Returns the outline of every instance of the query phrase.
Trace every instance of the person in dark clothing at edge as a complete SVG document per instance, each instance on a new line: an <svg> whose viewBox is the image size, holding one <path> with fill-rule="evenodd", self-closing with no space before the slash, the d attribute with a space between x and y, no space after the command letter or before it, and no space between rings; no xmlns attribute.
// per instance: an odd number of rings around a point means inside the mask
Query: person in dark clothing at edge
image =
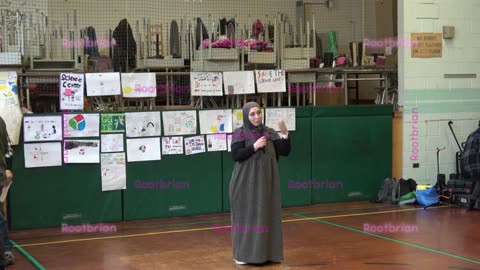
<svg viewBox="0 0 480 270"><path fill-rule="evenodd" d="M0 191L7 185L11 182L13 178L12 167L12 159L13 153L7 131L6 125L2 117L0 115ZM8 239L8 232L7 223L3 213L0 210L0 269L6 269L6 264L14 264L15 261L11 249L11 245ZM2 253L5 256L1 256Z"/></svg>
<svg viewBox="0 0 480 270"><path fill-rule="evenodd" d="M254 102L248 102L243 107L243 126L235 130L232 136L231 150L235 163L229 188L229 193L231 205L231 216L233 259L236 264L247 264L278 263L283 260L283 242L281 216L281 206L280 179L278 167L278 159L280 155L288 157L291 147L287 126L282 120L279 124L281 136L273 129L266 126L262 123L262 112L260 106Z"/></svg>

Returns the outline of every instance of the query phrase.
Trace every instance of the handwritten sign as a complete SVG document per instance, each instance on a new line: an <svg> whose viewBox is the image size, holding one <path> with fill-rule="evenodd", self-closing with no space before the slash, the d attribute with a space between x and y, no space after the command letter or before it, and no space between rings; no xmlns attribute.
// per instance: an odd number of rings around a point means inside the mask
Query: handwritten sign
<svg viewBox="0 0 480 270"><path fill-rule="evenodd" d="M286 92L286 88L285 71L283 70L257 70L255 73L256 80L258 92L259 93L283 92Z"/></svg>
<svg viewBox="0 0 480 270"><path fill-rule="evenodd" d="M223 96L222 87L223 82L222 73L214 72L191 72L190 78L191 86L191 96Z"/></svg>
<svg viewBox="0 0 480 270"><path fill-rule="evenodd" d="M60 85L59 83L60 91L59 95L60 97L60 110L83 110L84 106L84 74L66 73L60 73Z"/></svg>
<svg viewBox="0 0 480 270"><path fill-rule="evenodd" d="M155 73L121 73L121 77L123 97L128 98L156 97L157 92L156 89L156 80Z"/></svg>
<svg viewBox="0 0 480 270"><path fill-rule="evenodd" d="M412 33L411 36L412 41L411 56L413 58L442 58L442 33Z"/></svg>
<svg viewBox="0 0 480 270"><path fill-rule="evenodd" d="M121 93L120 78L120 74L112 72L110 73L86 73L85 75L87 91L87 96L103 96L120 95Z"/></svg>
<svg viewBox="0 0 480 270"><path fill-rule="evenodd" d="M240 94L255 94L255 86L254 73L251 71L235 71L231 72L223 72L224 79L224 83L225 95Z"/></svg>

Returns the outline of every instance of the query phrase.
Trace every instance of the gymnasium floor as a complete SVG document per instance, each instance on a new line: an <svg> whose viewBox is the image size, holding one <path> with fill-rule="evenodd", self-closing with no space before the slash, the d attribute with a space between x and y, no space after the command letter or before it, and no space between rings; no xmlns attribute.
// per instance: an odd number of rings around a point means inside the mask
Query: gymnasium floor
<svg viewBox="0 0 480 270"><path fill-rule="evenodd" d="M480 211L473 211L447 206L441 206L428 209L361 202L351 203L323 204L305 207L287 208L283 210L284 263L263 265L261 269L390 269L394 270L411 269L419 270L438 269L480 270ZM260 266L237 266L232 262L231 233L217 230L218 226L229 226L230 214L221 214L113 224L118 228L116 233L96 233L68 234L62 233L60 228L51 229L12 231L9 236L19 247L14 251L17 262L7 270L53 269L84 270L107 270L204 269L260 269ZM388 232L379 232L388 227Z"/></svg>

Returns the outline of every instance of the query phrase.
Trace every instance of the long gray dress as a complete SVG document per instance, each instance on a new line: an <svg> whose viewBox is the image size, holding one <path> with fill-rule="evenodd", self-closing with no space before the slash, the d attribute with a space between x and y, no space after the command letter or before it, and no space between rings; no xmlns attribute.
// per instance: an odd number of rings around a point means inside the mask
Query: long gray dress
<svg viewBox="0 0 480 270"><path fill-rule="evenodd" d="M235 260L248 263L279 262L283 260L283 239L282 234L280 180L278 169L278 155L288 155L290 151L290 139L281 139L273 129L266 127L262 127L262 133L267 135L267 144L265 148L254 152L253 143L257 140L250 135L252 131L244 126L235 130L233 134L232 151L235 163L229 188L231 207L233 256Z"/></svg>

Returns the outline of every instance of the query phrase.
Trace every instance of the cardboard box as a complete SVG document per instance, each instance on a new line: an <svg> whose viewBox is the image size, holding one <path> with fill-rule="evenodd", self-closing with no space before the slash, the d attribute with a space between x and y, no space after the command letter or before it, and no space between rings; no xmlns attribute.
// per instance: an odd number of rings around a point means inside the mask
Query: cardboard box
<svg viewBox="0 0 480 270"><path fill-rule="evenodd" d="M331 93L325 92L316 92L316 106L321 105L344 105L345 103L345 96L344 92L335 92Z"/></svg>

